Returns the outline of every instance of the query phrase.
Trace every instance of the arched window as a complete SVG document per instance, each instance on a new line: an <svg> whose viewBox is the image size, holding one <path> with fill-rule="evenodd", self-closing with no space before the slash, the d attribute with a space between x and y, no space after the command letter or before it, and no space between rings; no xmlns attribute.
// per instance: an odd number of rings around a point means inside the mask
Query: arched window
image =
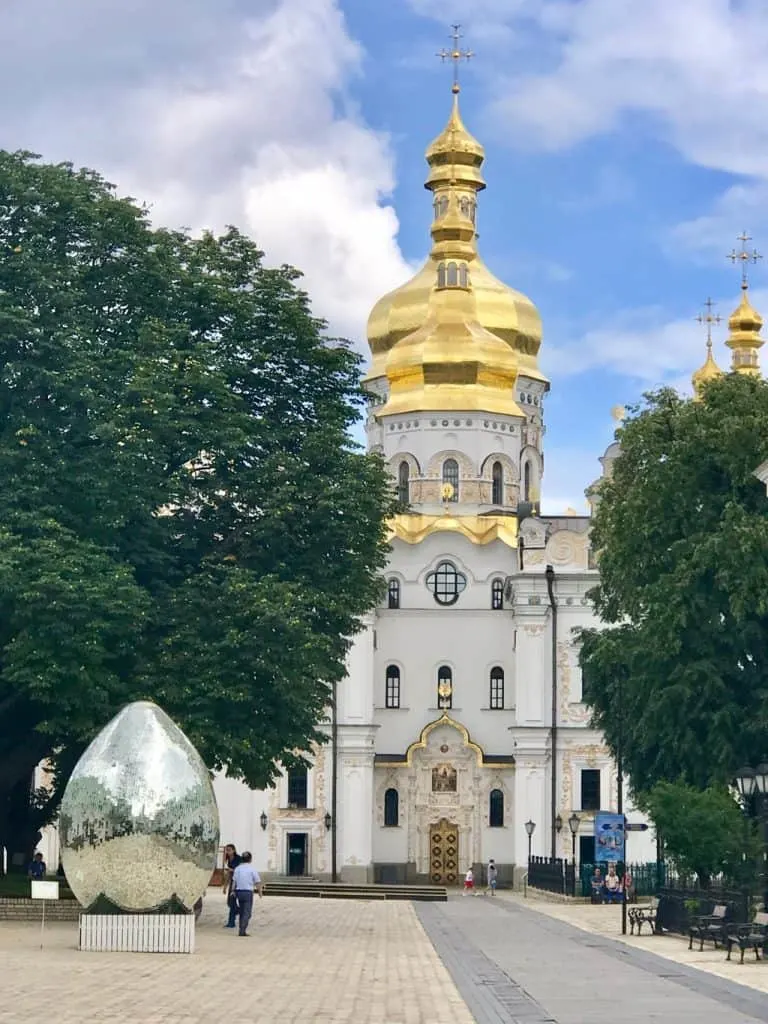
<svg viewBox="0 0 768 1024"><path fill-rule="evenodd" d="M503 610L504 604L504 584L502 578L497 578L492 581L491 604L492 610Z"/></svg>
<svg viewBox="0 0 768 1024"><path fill-rule="evenodd" d="M306 768L302 767L288 768L287 778L288 804L289 808L307 808L308 804L308 772Z"/></svg>
<svg viewBox="0 0 768 1024"><path fill-rule="evenodd" d="M524 499L527 503L531 501L531 467L530 462L526 462L524 468Z"/></svg>
<svg viewBox="0 0 768 1024"><path fill-rule="evenodd" d="M459 286L466 289L469 285L469 280L468 269L465 264L461 264L459 268Z"/></svg>
<svg viewBox="0 0 768 1024"><path fill-rule="evenodd" d="M501 667L495 666L490 673L490 708L496 710L504 710L504 672Z"/></svg>
<svg viewBox="0 0 768 1024"><path fill-rule="evenodd" d="M397 827L399 823L399 794L396 788L389 788L385 791L384 802L384 827Z"/></svg>
<svg viewBox="0 0 768 1024"><path fill-rule="evenodd" d="M502 789L494 789L490 791L489 802L489 827L503 827L504 823L504 797Z"/></svg>
<svg viewBox="0 0 768 1024"><path fill-rule="evenodd" d="M388 581L387 593L389 609L400 609L400 584L398 578L390 578Z"/></svg>
<svg viewBox="0 0 768 1024"><path fill-rule="evenodd" d="M497 505L503 504L503 493L504 477L502 464L498 461L493 463L492 472L492 504Z"/></svg>
<svg viewBox="0 0 768 1024"><path fill-rule="evenodd" d="M457 264L454 262L449 262L447 266L447 277L446 282L448 287L456 287L458 284L458 275Z"/></svg>
<svg viewBox="0 0 768 1024"><path fill-rule="evenodd" d="M385 708L400 708L400 669L395 665L389 665L386 670Z"/></svg>
<svg viewBox="0 0 768 1024"><path fill-rule="evenodd" d="M438 695L438 703L437 705L439 709L448 709L452 708L453 685L452 678L452 669L448 666L441 666L438 671L437 689Z"/></svg>
<svg viewBox="0 0 768 1024"><path fill-rule="evenodd" d="M470 200L466 197L462 197L459 201L459 208L462 216L469 218L470 204Z"/></svg>
<svg viewBox="0 0 768 1024"><path fill-rule="evenodd" d="M446 288L446 269L444 263L439 263L437 271L437 288Z"/></svg>
<svg viewBox="0 0 768 1024"><path fill-rule="evenodd" d="M459 467L457 462L454 458L449 458L444 461L442 468L442 479L444 485L450 485L452 488L452 493L446 500L456 503L459 499Z"/></svg>
<svg viewBox="0 0 768 1024"><path fill-rule="evenodd" d="M449 204L447 196L442 196L435 199L434 206L435 216L436 220L441 218L446 214Z"/></svg>
<svg viewBox="0 0 768 1024"><path fill-rule="evenodd" d="M410 489L409 485L410 469L408 462L404 460L400 463L398 470L398 499L401 504L408 505L410 500Z"/></svg>

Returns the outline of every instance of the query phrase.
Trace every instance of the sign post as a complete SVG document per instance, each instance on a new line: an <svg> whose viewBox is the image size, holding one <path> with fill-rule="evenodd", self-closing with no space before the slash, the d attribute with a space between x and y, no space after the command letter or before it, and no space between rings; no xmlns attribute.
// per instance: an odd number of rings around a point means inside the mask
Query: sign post
<svg viewBox="0 0 768 1024"><path fill-rule="evenodd" d="M34 900L42 900L42 906L40 948L43 949L43 943L44 933L46 901L53 900L57 901L59 898L59 881L46 881L32 880L31 885L31 898Z"/></svg>

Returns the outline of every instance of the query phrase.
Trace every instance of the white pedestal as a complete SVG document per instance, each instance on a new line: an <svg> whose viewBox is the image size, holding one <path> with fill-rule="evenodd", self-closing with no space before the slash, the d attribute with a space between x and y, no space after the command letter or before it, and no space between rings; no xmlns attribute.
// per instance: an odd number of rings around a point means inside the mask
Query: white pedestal
<svg viewBox="0 0 768 1024"><path fill-rule="evenodd" d="M130 914L122 915L97 915L81 914L79 920L79 950L86 951L164 953L190 953L194 952L195 922L194 913L180 915Z"/></svg>

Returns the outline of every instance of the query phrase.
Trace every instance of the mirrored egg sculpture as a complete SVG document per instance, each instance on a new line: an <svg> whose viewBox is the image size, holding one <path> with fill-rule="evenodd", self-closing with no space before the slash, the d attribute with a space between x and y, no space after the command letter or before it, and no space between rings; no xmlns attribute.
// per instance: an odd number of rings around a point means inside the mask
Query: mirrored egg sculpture
<svg viewBox="0 0 768 1024"><path fill-rule="evenodd" d="M219 816L209 773L197 750L166 713L150 701L129 704L105 726L80 758L64 792L59 819L63 868L74 895L86 909L101 895L126 911L148 911L158 907L175 896L189 910L204 893L214 870L219 841Z"/></svg>

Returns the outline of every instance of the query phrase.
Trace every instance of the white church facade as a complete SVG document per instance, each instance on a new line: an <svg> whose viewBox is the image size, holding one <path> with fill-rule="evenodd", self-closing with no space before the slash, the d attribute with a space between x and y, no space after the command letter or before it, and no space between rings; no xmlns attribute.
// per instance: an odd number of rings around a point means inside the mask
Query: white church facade
<svg viewBox="0 0 768 1024"><path fill-rule="evenodd" d="M570 816L578 814L577 859L592 860L595 811L618 809L616 768L583 703L576 630L597 624L586 595L598 577L589 544L589 516L539 514L538 499L544 467L544 409L549 383L537 366L542 324L534 304L493 276L478 256L476 224L484 151L461 122L456 85L449 124L427 150L428 188L433 198L432 249L423 267L407 284L380 299L369 317L368 448L384 455L404 510L392 520L386 595L353 642L346 679L338 686L336 723L325 746L311 754L312 769L284 774L275 788L258 793L222 776L215 783L222 818L222 840L250 850L264 876L302 875L351 881L456 883L468 869L495 859L505 882L520 877L528 861L529 835L532 854L571 857ZM633 837L632 862L656 857L652 832ZM609 470L612 446L603 463Z"/></svg>

